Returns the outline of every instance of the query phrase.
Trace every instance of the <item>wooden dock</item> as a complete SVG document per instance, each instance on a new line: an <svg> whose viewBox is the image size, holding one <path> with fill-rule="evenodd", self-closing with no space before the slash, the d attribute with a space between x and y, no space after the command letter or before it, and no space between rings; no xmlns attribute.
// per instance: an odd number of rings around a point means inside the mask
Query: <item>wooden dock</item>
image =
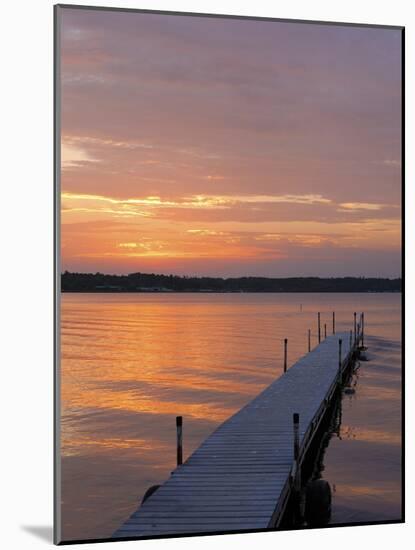
<svg viewBox="0 0 415 550"><path fill-rule="evenodd" d="M358 328L356 343L351 344L351 333L347 332L331 335L298 361L281 376L239 411L218 427L182 465L178 466L156 492L148 498L114 534L113 538L128 537L151 537L167 535L215 532L228 532L269 528L278 528L290 494L296 482L301 463L345 370L349 367L361 336ZM299 413L298 461L294 460L293 413Z"/></svg>

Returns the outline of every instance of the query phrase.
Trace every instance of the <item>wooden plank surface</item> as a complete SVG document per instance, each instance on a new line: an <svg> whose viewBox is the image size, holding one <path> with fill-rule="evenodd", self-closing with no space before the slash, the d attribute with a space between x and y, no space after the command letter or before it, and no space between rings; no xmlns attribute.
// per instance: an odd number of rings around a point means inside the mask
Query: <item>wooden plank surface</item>
<svg viewBox="0 0 415 550"><path fill-rule="evenodd" d="M176 468L168 480L114 533L113 537L150 536L181 533L259 529L269 527L275 511L287 485L293 464L293 432L292 419L294 411L300 415L300 446L303 452L306 444L305 435L321 410L322 404L332 391L339 373L339 339L342 338L342 366L349 360L349 332L330 336L291 367L286 373L271 384L256 397L215 430L187 460L184 464Z"/></svg>

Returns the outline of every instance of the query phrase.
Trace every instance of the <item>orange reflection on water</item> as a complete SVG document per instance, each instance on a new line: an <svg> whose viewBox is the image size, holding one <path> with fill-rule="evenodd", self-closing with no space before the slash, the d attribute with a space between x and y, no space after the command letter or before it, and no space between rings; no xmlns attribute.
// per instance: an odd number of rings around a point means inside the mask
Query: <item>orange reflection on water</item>
<svg viewBox="0 0 415 550"><path fill-rule="evenodd" d="M338 487L336 487L336 491L341 491L342 496L343 498L364 497L365 499L370 498L381 498L383 502L389 501L394 502L399 494L399 488L397 488L396 484L390 484L384 483L378 487L371 485L364 485L342 484Z"/></svg>
<svg viewBox="0 0 415 550"><path fill-rule="evenodd" d="M221 422L233 413L233 408L224 406L221 402L208 403L180 402L179 400L171 401L160 398L156 400L150 395L141 395L133 391L111 391L100 389L95 390L88 390L81 393L73 398L79 402L82 397L82 405L87 408L98 407L102 409L110 409L115 411L119 409L126 412L160 414L168 414L174 416L180 414L197 419L205 419L210 421ZM186 388L180 385L176 389L178 398L181 391ZM234 388L237 393L238 386L236 383Z"/></svg>
<svg viewBox="0 0 415 550"><path fill-rule="evenodd" d="M399 433L392 433L394 432L378 429L372 429L368 427L354 426L346 425L342 424L340 428L340 439L352 439L358 441L395 445L401 445L401 437Z"/></svg>
<svg viewBox="0 0 415 550"><path fill-rule="evenodd" d="M73 456L79 453L78 449L82 446L85 453L88 453L88 447L93 448L94 452L99 451L122 449L138 449L142 452L150 451L150 452L166 450L166 445L155 441L150 441L143 439L132 439L110 438L93 439L92 437L87 437L79 439L73 437L65 441L64 444L63 456Z"/></svg>

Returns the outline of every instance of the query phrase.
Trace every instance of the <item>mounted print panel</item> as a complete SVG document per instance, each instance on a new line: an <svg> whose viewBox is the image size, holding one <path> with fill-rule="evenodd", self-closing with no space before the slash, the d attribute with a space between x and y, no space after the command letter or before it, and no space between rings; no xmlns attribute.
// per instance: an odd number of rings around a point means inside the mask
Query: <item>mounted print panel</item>
<svg viewBox="0 0 415 550"><path fill-rule="evenodd" d="M402 483L402 196L403 28L396 27L70 6L55 6L56 236L57 323L56 334L55 543L153 538L397 522L403 522Z"/></svg>

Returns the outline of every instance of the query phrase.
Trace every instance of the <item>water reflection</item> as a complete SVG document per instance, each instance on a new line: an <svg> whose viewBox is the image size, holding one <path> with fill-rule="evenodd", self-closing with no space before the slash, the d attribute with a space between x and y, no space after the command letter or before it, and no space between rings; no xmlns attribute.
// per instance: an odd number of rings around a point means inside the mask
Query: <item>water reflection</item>
<svg viewBox="0 0 415 550"><path fill-rule="evenodd" d="M62 304L62 411L63 535L65 539L108 537L138 505L146 489L166 479L175 463L175 415L184 415L184 459L222 422L282 373L284 337L288 338L288 360L291 364L307 351L307 329L312 329L312 347L317 343L316 311L321 311L322 322L331 327L331 312L335 308L338 330L350 329L354 310L365 310L368 334L367 343L370 361L361 365L356 394L343 398L343 416L341 433L332 440L324 458L325 474L333 489L333 518L338 521L352 521L357 513L363 522L371 514L394 516L400 512L400 295L315 295L307 294L271 295L65 295ZM384 491L385 499L374 496L375 490Z"/></svg>
<svg viewBox="0 0 415 550"><path fill-rule="evenodd" d="M324 459L325 469L325 478L331 482L333 491L333 508L332 523L340 524L363 521L399 520L401 516L401 377L400 366L401 362L399 341L368 337L367 342L368 349L365 353L369 362L362 362L354 377L356 394L342 396L342 421L338 435L332 438Z"/></svg>

